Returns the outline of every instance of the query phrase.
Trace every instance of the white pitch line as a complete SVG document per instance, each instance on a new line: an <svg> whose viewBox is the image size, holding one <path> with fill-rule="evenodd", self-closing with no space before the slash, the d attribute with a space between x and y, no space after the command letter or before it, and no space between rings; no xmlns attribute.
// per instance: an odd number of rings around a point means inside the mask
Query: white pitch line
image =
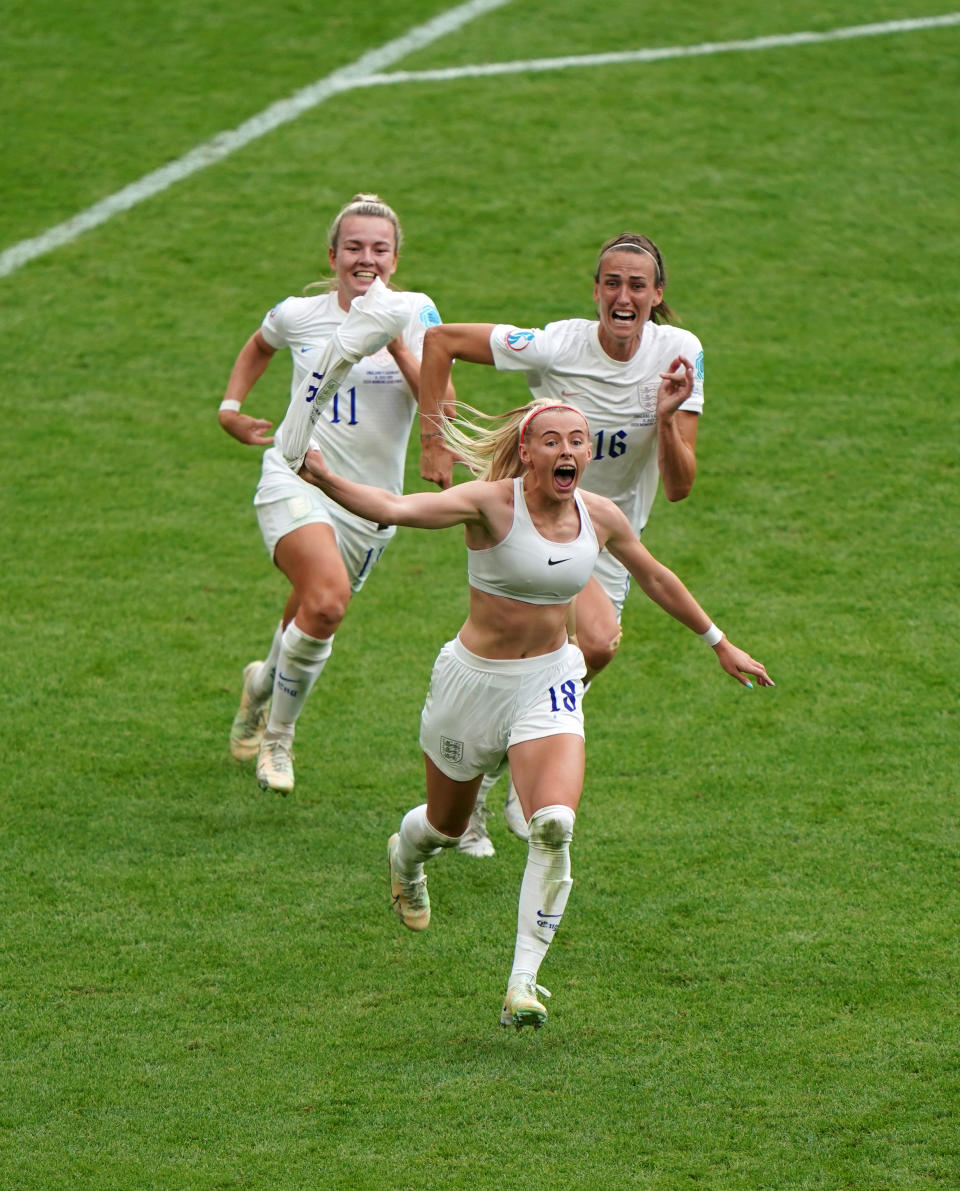
<svg viewBox="0 0 960 1191"><path fill-rule="evenodd" d="M694 45L618 51L585 55L515 61L416 71L398 71L373 75L353 81L353 87L370 87L421 81L446 81L472 77L481 77L629 63L646 63L679 58L712 55L722 53L764 50L923 30L932 28L960 25L960 11L935 17L908 19L840 28L823 32L801 32L722 42L710 42Z"/></svg>
<svg viewBox="0 0 960 1191"><path fill-rule="evenodd" d="M74 240L84 232L104 223L114 216L165 190L170 186L211 165L336 94L353 88L359 78L369 77L369 72L380 70L450 33L458 30L478 17L506 4L510 0L468 0L413 28L402 36L364 54L355 61L272 105L234 129L220 133L176 160L148 174L37 237L21 241L0 253L0 277L7 276L26 263Z"/></svg>
<svg viewBox="0 0 960 1191"><path fill-rule="evenodd" d="M284 100L280 100L236 128L217 135L180 158L151 173L37 237L19 242L0 253L0 278L9 275L25 263L70 242L78 236L239 149L336 94L355 89L411 82L428 82L628 63L643 63L732 52L758 51L960 25L960 12L839 28L822 32L801 32L721 42L475 65L417 71L382 72L382 68L460 28L477 17L506 4L510 0L469 0L361 57Z"/></svg>

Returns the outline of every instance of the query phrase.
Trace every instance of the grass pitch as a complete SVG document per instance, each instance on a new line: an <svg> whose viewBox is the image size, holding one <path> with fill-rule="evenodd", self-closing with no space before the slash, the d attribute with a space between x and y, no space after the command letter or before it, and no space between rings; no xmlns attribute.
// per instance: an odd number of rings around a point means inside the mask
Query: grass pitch
<svg viewBox="0 0 960 1191"><path fill-rule="evenodd" d="M540 1188L922 1189L958 1184L958 1081L956 578L957 72L960 29L947 27L802 46L354 89L0 281L6 343L0 585L4 690L0 990L0 1181L5 1187L379 1191ZM548 1027L529 1038L497 1028L524 853L496 820L493 861L442 856L430 871L435 920L423 938L404 933L387 910L384 841L422 789L416 726L433 656L465 613L461 536L401 531L349 614L298 732L297 790L287 801L266 797L226 749L243 663L265 650L285 594L263 551L250 505L259 459L219 431L214 413L235 353L269 306L323 273L325 226L340 204L361 188L379 190L400 212L408 241L398 280L433 294L446 319L527 322L591 313L590 274L599 243L627 226L650 233L666 255L670 303L705 343L707 400L694 493L677 507L658 500L645 538L734 639L769 664L776 691L739 690L695 639L634 593L625 612L622 654L587 700L588 778L574 843L574 894L541 976L553 993ZM2 248L31 237L442 10L436 1L372 2L357 10L144 5L90 11L41 3L8 14L0 96L7 200L0 211ZM396 65L409 70L726 41L934 15L919 2L646 7L515 0ZM458 365L459 394L491 410L522 399L518 379ZM278 359L248 405L279 420L289 375Z"/></svg>

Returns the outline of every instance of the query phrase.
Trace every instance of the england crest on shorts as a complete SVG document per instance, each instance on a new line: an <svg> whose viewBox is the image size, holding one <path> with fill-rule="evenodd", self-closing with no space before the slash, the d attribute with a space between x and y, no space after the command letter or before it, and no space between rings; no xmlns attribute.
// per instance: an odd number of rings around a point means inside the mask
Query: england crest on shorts
<svg viewBox="0 0 960 1191"><path fill-rule="evenodd" d="M461 741L441 736L440 743L440 749L441 757L446 761L457 764L463 760L464 743Z"/></svg>

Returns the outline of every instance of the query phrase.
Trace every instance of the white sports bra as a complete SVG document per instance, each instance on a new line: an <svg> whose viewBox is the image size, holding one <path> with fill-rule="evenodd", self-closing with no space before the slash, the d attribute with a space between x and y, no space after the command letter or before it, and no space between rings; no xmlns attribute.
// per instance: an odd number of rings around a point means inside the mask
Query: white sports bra
<svg viewBox="0 0 960 1191"><path fill-rule="evenodd" d="M513 480L514 508L513 522L507 535L496 545L482 550L468 550L468 579L470 586L486 593L538 605L567 603L582 590L592 575L600 551L591 519L579 491L574 493L580 520L580 534L571 542L553 542L541 536L532 523L524 498L522 476Z"/></svg>

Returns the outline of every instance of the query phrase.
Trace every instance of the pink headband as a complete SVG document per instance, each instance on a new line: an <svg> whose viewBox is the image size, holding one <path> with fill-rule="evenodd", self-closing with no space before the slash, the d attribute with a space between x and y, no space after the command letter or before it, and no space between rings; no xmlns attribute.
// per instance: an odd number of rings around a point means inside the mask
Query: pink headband
<svg viewBox="0 0 960 1191"><path fill-rule="evenodd" d="M576 413L587 421L581 410L571 405L559 403L540 406L529 413L521 425L519 433L519 443L523 443L525 432L530 422L535 417L547 410L554 409L565 409Z"/></svg>

